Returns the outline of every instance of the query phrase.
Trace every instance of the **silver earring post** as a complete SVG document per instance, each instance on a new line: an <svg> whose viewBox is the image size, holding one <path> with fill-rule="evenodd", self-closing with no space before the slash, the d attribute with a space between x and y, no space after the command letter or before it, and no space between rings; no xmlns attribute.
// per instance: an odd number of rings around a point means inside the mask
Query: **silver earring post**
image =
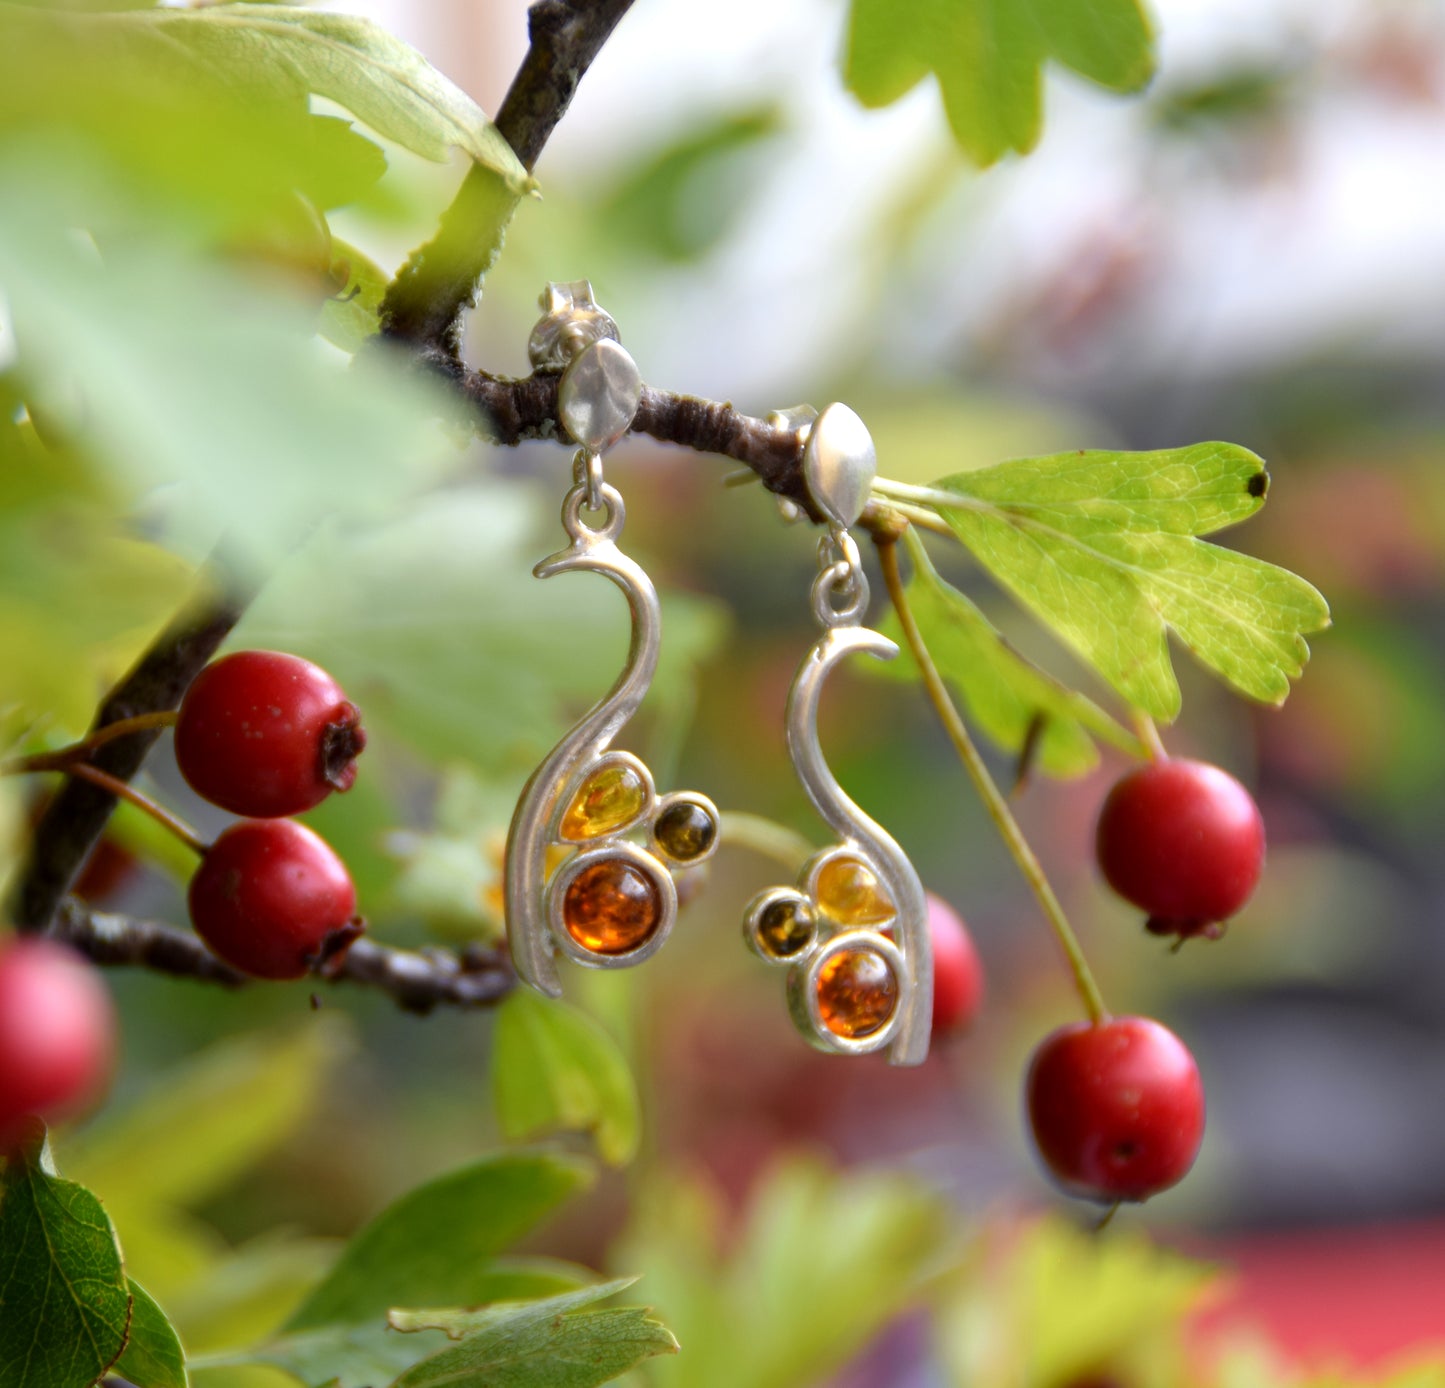
<svg viewBox="0 0 1445 1388"><path fill-rule="evenodd" d="M588 281L549 285L542 297L543 317L532 333L528 351L537 370L562 370L557 403L562 426L579 446L561 514L569 545L535 565L539 579L577 570L602 573L623 591L631 611L632 635L626 665L610 692L569 731L532 774L516 807L507 839L504 894L511 953L519 979L546 994L560 997L557 951L590 968L619 968L642 962L664 944L678 914L674 871L703 862L717 846L719 818L707 797L684 791L658 797L650 769L632 753L610 750L612 741L637 711L654 677L661 643L661 610L656 589L640 566L616 547L626 517L622 495L604 480L602 454L629 431L643 388L636 364L619 342L616 324L596 303Z"/></svg>
<svg viewBox="0 0 1445 1388"><path fill-rule="evenodd" d="M768 962L788 966L787 991L790 1012L803 1035L820 1050L862 1055L887 1048L893 1065L916 1065L926 1058L930 1041L933 977L926 899L917 871L895 840L848 798L826 763L818 737L817 716L822 688L833 666L857 651L892 660L899 648L884 635L862 626L870 590L850 528L862 514L876 471L876 451L863 421L846 405L834 404L815 417L805 406L773 416L772 423L807 431L802 470L811 500L830 525L819 545L819 573L812 589L812 608L824 632L799 666L785 710L787 743L801 785L839 842L810 858L794 887L771 888L756 896L745 912L744 934L752 950Z"/></svg>

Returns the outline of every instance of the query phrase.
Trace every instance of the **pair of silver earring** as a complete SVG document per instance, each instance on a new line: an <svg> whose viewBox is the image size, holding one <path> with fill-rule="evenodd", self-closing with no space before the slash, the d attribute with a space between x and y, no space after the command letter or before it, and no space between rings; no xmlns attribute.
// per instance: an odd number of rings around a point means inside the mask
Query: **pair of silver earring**
<svg viewBox="0 0 1445 1388"><path fill-rule="evenodd" d="M642 380L613 323L584 282L549 285L528 347L534 369L561 371L557 408L562 426L579 446L561 515L570 544L534 567L539 579L574 570L600 572L622 588L631 610L632 636L627 664L612 690L573 727L534 772L521 795L510 826L505 861L506 917L514 966L521 980L548 995L560 996L557 952L588 968L618 968L638 964L659 950L674 926L678 908L676 873L711 857L721 836L718 812L708 797L686 790L659 796L643 761L610 745L642 703L655 671L662 637L658 594L645 572L616 546L626 517L622 497L603 477L602 454L628 431L641 400ZM786 969L789 1010L805 1039L824 1051L858 1055L886 1049L891 1064L916 1065L927 1057L932 1007L932 967L925 897L917 872L896 842L849 799L828 767L818 739L817 714L823 684L833 667L854 651L889 660L898 653L893 641L861 625L869 600L868 582L850 528L862 514L877 466L872 441L857 414L837 403L819 414L805 407L772 417L804 438L803 467L809 495L828 523L812 593L812 609L823 630L793 680L785 712L788 749L801 785L838 842L809 859L795 885L772 888L757 895L744 912L744 936L758 957Z"/></svg>

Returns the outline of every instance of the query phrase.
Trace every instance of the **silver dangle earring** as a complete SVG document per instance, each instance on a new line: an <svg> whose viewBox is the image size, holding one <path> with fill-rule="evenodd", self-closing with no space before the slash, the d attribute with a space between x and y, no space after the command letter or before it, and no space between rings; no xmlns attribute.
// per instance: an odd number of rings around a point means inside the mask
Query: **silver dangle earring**
<svg viewBox="0 0 1445 1388"><path fill-rule="evenodd" d="M717 846L719 823L716 807L705 796L685 791L658 797L650 769L632 753L610 750L611 743L640 706L656 670L661 638L661 612L655 587L640 566L616 547L625 516L622 494L603 480L602 453L627 433L640 401L642 383L636 364L618 340L616 324L595 302L589 282L549 285L541 300L545 313L530 337L529 354L536 370L561 370L557 407L562 427L579 446L561 516L570 544L534 567L538 578L579 570L602 573L624 591L631 612L632 634L627 664L613 688L557 745L529 779L514 812L505 852L505 905L511 952L518 977L544 994L560 996L556 951L589 968L623 968L646 960L664 943L678 914L674 870L703 862Z"/></svg>
<svg viewBox="0 0 1445 1388"><path fill-rule="evenodd" d="M820 1049L849 1055L888 1049L891 1064L915 1065L927 1058L931 1026L933 974L925 895L918 874L898 844L848 798L827 766L818 739L817 716L821 689L831 669L850 653L863 652L888 660L899 650L886 636L860 625L870 600L868 584L850 528L862 513L877 469L874 445L863 422L849 407L836 403L817 415L805 407L772 417L772 422L807 431L802 467L809 495L830 526L819 546L820 571L812 589L812 610L825 631L803 661L791 686L786 711L787 745L801 785L839 842L811 857L793 887L769 888L754 898L745 912L744 933L751 948L767 962L788 966L787 991L790 1013L805 1038Z"/></svg>

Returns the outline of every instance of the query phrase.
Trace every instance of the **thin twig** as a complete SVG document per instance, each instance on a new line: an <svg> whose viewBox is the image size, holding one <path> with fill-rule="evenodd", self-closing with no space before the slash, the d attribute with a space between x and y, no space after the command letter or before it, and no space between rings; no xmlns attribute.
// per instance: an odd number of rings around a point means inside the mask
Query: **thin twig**
<svg viewBox="0 0 1445 1388"><path fill-rule="evenodd" d="M232 587L222 592L208 591L194 600L161 632L99 708L94 725L96 731L139 716L177 708L187 687L238 621L249 596ZM37 825L10 906L11 919L20 931L44 930L104 827L117 799L111 792L82 780L71 779L51 801ZM97 749L92 765L124 783L135 775L161 731L154 727L119 736Z"/></svg>
<svg viewBox="0 0 1445 1388"><path fill-rule="evenodd" d="M515 977L504 949L473 948L459 954L440 950L412 951L390 948L364 938L353 942L340 962L327 967L318 981L367 987L386 993L404 1010L425 1014L438 1006L473 1008L495 1005L515 987ZM165 924L92 910L71 897L63 902L50 933L104 967L136 967L229 988L241 988L255 981L214 957L197 936Z"/></svg>
<svg viewBox="0 0 1445 1388"><path fill-rule="evenodd" d="M178 817L130 783L103 771L89 762L77 761L53 768L73 777L77 777L131 804L164 828L196 853L203 856L208 850L208 846L193 829Z"/></svg>
<svg viewBox="0 0 1445 1388"><path fill-rule="evenodd" d="M1100 1023L1109 1015L1084 954L1065 913L1040 864L977 749L933 661L910 606L900 572L895 541L877 545L882 574L908 646L920 670L927 695L998 832L1039 903L1068 961L1078 993L1091 1022Z"/></svg>

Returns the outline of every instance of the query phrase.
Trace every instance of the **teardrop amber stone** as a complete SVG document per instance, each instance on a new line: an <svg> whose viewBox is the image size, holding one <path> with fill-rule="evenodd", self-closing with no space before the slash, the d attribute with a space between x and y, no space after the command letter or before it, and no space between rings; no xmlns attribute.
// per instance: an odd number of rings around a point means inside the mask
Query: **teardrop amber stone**
<svg viewBox="0 0 1445 1388"><path fill-rule="evenodd" d="M615 832L639 816L647 805L647 789L642 777L634 767L625 763L612 763L594 772L579 788L561 821L560 836L570 841L585 841Z"/></svg>
<svg viewBox="0 0 1445 1388"><path fill-rule="evenodd" d="M820 969L817 980L817 994L821 1019L831 1032L843 1038L856 1039L872 1035L888 1023L898 1003L899 988L892 967L884 957L870 949L843 950L829 959Z"/></svg>
<svg viewBox="0 0 1445 1388"><path fill-rule="evenodd" d="M820 909L832 919L846 926L874 925L890 920L895 914L894 906L872 869L858 858L840 857L827 862L817 877L816 897Z"/></svg>
<svg viewBox="0 0 1445 1388"><path fill-rule="evenodd" d="M642 945L660 925L663 913L661 894L654 882L637 865L620 858L607 858L585 867L568 886L563 901L563 923L573 939L591 952L609 955L625 954Z"/></svg>

